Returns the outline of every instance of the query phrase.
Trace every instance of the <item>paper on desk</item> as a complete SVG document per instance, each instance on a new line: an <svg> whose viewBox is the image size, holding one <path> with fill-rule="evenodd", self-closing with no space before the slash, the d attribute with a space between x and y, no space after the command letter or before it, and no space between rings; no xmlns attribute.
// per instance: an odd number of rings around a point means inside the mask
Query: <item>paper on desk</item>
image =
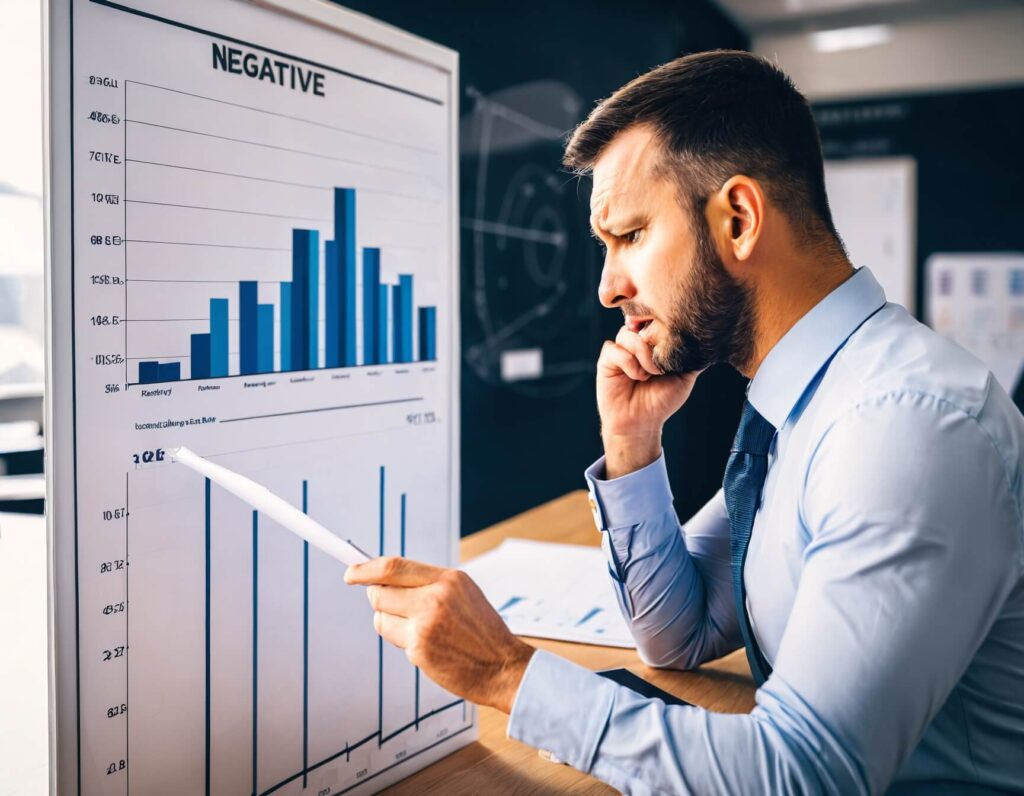
<svg viewBox="0 0 1024 796"><path fill-rule="evenodd" d="M340 538L264 486L222 466L213 463L184 447L178 447L171 451L174 460L198 472L323 552L347 565L352 565L368 561L369 557L350 542Z"/></svg>
<svg viewBox="0 0 1024 796"><path fill-rule="evenodd" d="M498 547L468 562L462 567L476 582L515 635L519 635L627 648L636 647L619 608L608 573L607 561L600 548L508 538Z"/></svg>

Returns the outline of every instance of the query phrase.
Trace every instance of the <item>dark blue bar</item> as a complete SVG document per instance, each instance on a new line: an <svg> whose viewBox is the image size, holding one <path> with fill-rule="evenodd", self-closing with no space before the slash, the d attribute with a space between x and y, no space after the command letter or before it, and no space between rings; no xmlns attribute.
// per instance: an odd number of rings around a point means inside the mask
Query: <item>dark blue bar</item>
<svg viewBox="0 0 1024 796"><path fill-rule="evenodd" d="M140 361L138 367L138 382L142 384L159 382L160 363L156 361Z"/></svg>
<svg viewBox="0 0 1024 796"><path fill-rule="evenodd" d="M211 481L207 478L205 482L205 792L206 796L210 796L211 760Z"/></svg>
<svg viewBox="0 0 1024 796"><path fill-rule="evenodd" d="M363 319L364 365L378 364L380 360L378 356L377 345L379 337L377 332L378 298L380 283L380 250L376 248L363 248Z"/></svg>
<svg viewBox="0 0 1024 796"><path fill-rule="evenodd" d="M274 306L270 304L259 304L257 308L257 318L258 336L257 347L258 353L257 366L258 372L263 373L274 372Z"/></svg>
<svg viewBox="0 0 1024 796"><path fill-rule="evenodd" d="M413 347L412 343L413 337L413 275L399 275L400 295L400 305L394 308L395 315L401 317L401 343L400 347L401 353L401 362L413 362Z"/></svg>
<svg viewBox="0 0 1024 796"><path fill-rule="evenodd" d="M403 319L400 311L402 303L402 289L401 285L393 285L391 288L392 300L391 304L392 308L392 354L391 361L397 363L402 362L402 344L403 334L402 323Z"/></svg>
<svg viewBox="0 0 1024 796"><path fill-rule="evenodd" d="M258 794L258 679L258 554L259 547L258 524L258 512L253 510L252 515L252 657L252 794Z"/></svg>
<svg viewBox="0 0 1024 796"><path fill-rule="evenodd" d="M229 372L228 361L228 298L211 298L210 303L210 371L209 375L213 377L227 377Z"/></svg>
<svg viewBox="0 0 1024 796"><path fill-rule="evenodd" d="M190 351L191 355L190 362L190 379L204 379L210 377L211 355L211 336L208 332L203 334L192 334L190 338Z"/></svg>
<svg viewBox="0 0 1024 796"><path fill-rule="evenodd" d="M241 281L239 285L240 327L240 374L244 375L256 373L258 369L258 323L257 310L258 304L257 281Z"/></svg>
<svg viewBox="0 0 1024 796"><path fill-rule="evenodd" d="M292 330L291 314L292 310L292 283L283 281L280 286L280 308L281 312L280 335L280 369L283 373L292 369L292 344L291 340Z"/></svg>
<svg viewBox="0 0 1024 796"><path fill-rule="evenodd" d="M383 740L383 638L378 635L378 747L382 746ZM384 556L385 526L385 467L380 465L379 523L379 555Z"/></svg>
<svg viewBox="0 0 1024 796"><path fill-rule="evenodd" d="M388 285L378 285L378 304L376 324L377 341L375 347L377 354L377 364L385 364L389 362L387 341L388 337Z"/></svg>
<svg viewBox="0 0 1024 796"><path fill-rule="evenodd" d="M436 361L436 307L419 307L419 361Z"/></svg>
<svg viewBox="0 0 1024 796"><path fill-rule="evenodd" d="M303 545L303 788L307 787L308 759L308 711L309 649L309 543L304 540ZM308 481L302 480L302 512L308 514Z"/></svg>
<svg viewBox="0 0 1024 796"><path fill-rule="evenodd" d="M157 380L161 382L176 381L180 381L180 362L159 363L158 379Z"/></svg>
<svg viewBox="0 0 1024 796"><path fill-rule="evenodd" d="M336 188L334 204L335 219L334 238L338 248L340 274L339 285L339 355L343 366L352 366L357 365L356 340L356 194L353 188Z"/></svg>
<svg viewBox="0 0 1024 796"><path fill-rule="evenodd" d="M293 261L291 297L292 301L291 322L291 369L300 370L316 367L318 358L318 257L319 235L317 230L293 229Z"/></svg>
<svg viewBox="0 0 1024 796"><path fill-rule="evenodd" d="M341 341L340 294L340 266L338 251L338 245L336 241L326 241L325 249L325 367L332 368L341 365L340 345Z"/></svg>

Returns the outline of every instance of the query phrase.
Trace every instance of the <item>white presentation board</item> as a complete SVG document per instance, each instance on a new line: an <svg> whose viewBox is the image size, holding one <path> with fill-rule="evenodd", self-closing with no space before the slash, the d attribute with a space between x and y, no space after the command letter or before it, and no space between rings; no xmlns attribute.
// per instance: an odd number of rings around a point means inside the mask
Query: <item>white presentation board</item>
<svg viewBox="0 0 1024 796"><path fill-rule="evenodd" d="M375 634L364 589L344 586L341 566L168 456L179 444L260 482L363 550L455 565L458 545L457 54L318 0L172 2L168 0L51 0L48 10L48 281L50 330L47 463L51 564L55 787L60 794L334 794L374 792L475 738L476 710L432 683Z"/></svg>
<svg viewBox="0 0 1024 796"><path fill-rule="evenodd" d="M915 309L916 272L916 161L908 156L825 161L824 169L827 193L834 222L855 267L868 266L883 288L888 301L902 305L913 313Z"/></svg>

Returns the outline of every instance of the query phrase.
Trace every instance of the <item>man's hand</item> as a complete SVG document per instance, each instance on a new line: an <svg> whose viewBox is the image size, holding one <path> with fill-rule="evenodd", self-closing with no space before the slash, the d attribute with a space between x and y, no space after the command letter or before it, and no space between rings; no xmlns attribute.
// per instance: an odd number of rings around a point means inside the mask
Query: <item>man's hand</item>
<svg viewBox="0 0 1024 796"><path fill-rule="evenodd" d="M374 628L387 641L405 650L408 659L434 681L451 692L475 703L510 712L521 681L534 649L512 635L503 621L468 575L459 570L441 568L399 557L382 557L349 567L345 574L346 583L368 585L367 595L374 610Z"/></svg>
<svg viewBox="0 0 1024 796"><path fill-rule="evenodd" d="M623 326L614 341L605 342L597 366L597 398L606 457L606 478L616 478L646 466L657 459L660 453L662 427L669 417L681 408L691 393L698 373L664 374L654 361L652 350L637 333Z"/></svg>

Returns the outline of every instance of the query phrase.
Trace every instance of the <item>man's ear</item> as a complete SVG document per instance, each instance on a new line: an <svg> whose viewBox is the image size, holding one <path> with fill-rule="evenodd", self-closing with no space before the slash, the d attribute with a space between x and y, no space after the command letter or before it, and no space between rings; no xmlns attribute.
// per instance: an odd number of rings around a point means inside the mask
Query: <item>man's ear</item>
<svg viewBox="0 0 1024 796"><path fill-rule="evenodd" d="M724 260L742 263L749 261L755 249L762 232L766 210L766 197L758 181L745 175L737 175L730 178L709 200L707 210L710 226L720 253Z"/></svg>

